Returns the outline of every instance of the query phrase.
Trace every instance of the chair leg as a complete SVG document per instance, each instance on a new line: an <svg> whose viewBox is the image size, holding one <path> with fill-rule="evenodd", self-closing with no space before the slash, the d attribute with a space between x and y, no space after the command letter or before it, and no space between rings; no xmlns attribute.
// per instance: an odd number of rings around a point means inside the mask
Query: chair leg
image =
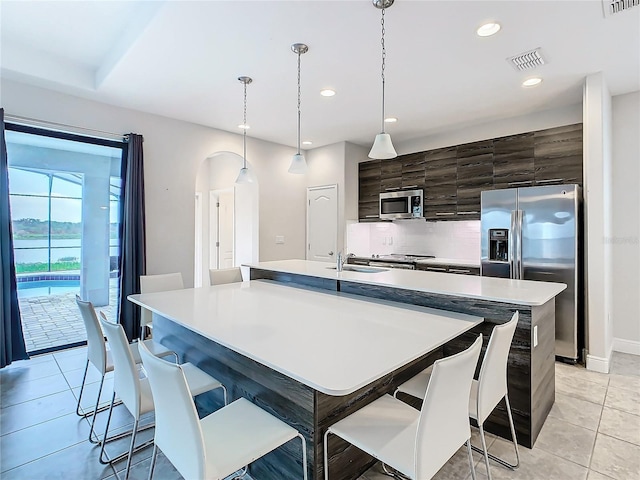
<svg viewBox="0 0 640 480"><path fill-rule="evenodd" d="M330 431L328 428L324 435L323 445L324 465L324 480L329 480L329 475L328 468L329 470L328 459L328 436L330 432Z"/></svg>
<svg viewBox="0 0 640 480"><path fill-rule="evenodd" d="M110 422L116 395L114 390L112 397L107 420L105 428L105 432L103 438L101 442L101 449L99 457L100 464L108 464L111 462L103 460L103 456L105 448L107 437Z"/></svg>
<svg viewBox="0 0 640 480"><path fill-rule="evenodd" d="M301 440L302 448L302 460L303 476L303 480L307 480L307 459L306 444L306 440L303 435L299 433L298 436Z"/></svg>
<svg viewBox="0 0 640 480"><path fill-rule="evenodd" d="M516 457L516 463L513 465L498 459L496 461L513 470L518 469L520 461L519 457L519 453L516 435L509 399L508 398L508 393L505 397L506 408L509 420L512 437L512 441L514 446Z"/></svg>
<svg viewBox="0 0 640 480"><path fill-rule="evenodd" d="M148 480L152 480L153 475L154 471L157 453L157 445L154 444L153 451L152 450L150 469L149 471Z"/></svg>
<svg viewBox="0 0 640 480"><path fill-rule="evenodd" d="M224 404L225 406L228 405L228 396L226 387L223 385L220 386L222 387L219 387L223 389L224 400Z"/></svg>
<svg viewBox="0 0 640 480"><path fill-rule="evenodd" d="M93 439L95 422L99 408L98 409L101 394L104 382L105 377L103 374L100 384L97 396L96 401L95 407L93 411L94 413L92 418L90 431L89 434L89 441L94 444L100 443L96 434L96 440ZM110 409L113 407L111 405ZM113 399L112 402L113 405Z"/></svg>
<svg viewBox="0 0 640 480"><path fill-rule="evenodd" d="M488 480L492 480L491 471L490 473L489 456L488 449L486 443L486 438L484 432L483 425L479 423L479 427L482 445L482 451L485 461L485 462L487 473Z"/></svg>
<svg viewBox="0 0 640 480"><path fill-rule="evenodd" d="M472 453L471 442L470 437L465 443L467 447L469 461L471 473L472 480L476 480L476 476L473 457Z"/></svg>
<svg viewBox="0 0 640 480"><path fill-rule="evenodd" d="M85 417L85 418L91 414L83 412L82 413L80 412L81 406L81 400L84 388L87 375L89 366L89 359L87 359L84 373L80 391L79 394L76 411L76 414L81 417Z"/></svg>
<svg viewBox="0 0 640 480"><path fill-rule="evenodd" d="M132 459L134 453L135 441L138 429L139 418L135 418L132 433L131 441L127 459L126 469L125 476L125 480L128 480L129 476Z"/></svg>
<svg viewBox="0 0 640 480"><path fill-rule="evenodd" d="M516 434L512 414L508 397L508 395L505 395L505 400L508 418L509 420L512 439L516 456L516 464L511 464L504 460L487 452L486 456L490 459L503 466L511 470L516 470L519 466L520 460ZM473 450L484 454L483 450L480 449L472 445ZM484 443L484 432L482 426L480 426L480 431Z"/></svg>

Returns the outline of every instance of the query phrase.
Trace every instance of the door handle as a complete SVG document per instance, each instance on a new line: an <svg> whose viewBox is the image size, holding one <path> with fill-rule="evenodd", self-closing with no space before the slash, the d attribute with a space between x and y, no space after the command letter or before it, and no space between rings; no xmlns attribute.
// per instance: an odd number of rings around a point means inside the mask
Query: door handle
<svg viewBox="0 0 640 480"><path fill-rule="evenodd" d="M328 252L328 254L329 256L333 256L335 254L333 253L335 252L332 251Z"/></svg>

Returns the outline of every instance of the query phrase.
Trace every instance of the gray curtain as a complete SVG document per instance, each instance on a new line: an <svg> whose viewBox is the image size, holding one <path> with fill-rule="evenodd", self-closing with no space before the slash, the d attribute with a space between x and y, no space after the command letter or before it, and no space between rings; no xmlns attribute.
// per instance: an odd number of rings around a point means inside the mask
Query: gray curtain
<svg viewBox="0 0 640 480"><path fill-rule="evenodd" d="M128 295L140 293L140 275L146 274L145 225L144 176L143 163L143 136L135 134L129 134L127 153L123 155L122 176L123 180L121 206L121 223L120 244L121 248L120 271L119 321L122 325L130 341L139 336L140 328L140 309L126 299Z"/></svg>
<svg viewBox="0 0 640 480"><path fill-rule="evenodd" d="M12 235L11 217L9 199L8 172L8 163L5 136L4 110L0 108L0 317L0 368L7 366L15 360L28 359L22 329L17 293L17 287Z"/></svg>

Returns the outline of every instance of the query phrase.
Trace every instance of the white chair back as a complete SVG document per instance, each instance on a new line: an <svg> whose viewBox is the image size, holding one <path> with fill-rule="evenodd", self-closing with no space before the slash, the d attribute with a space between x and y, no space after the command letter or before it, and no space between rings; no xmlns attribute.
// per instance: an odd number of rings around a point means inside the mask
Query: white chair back
<svg viewBox="0 0 640 480"><path fill-rule="evenodd" d="M152 355L145 345L141 344L139 348L144 367L147 373L154 399L156 424L154 442L183 477L188 480L197 480L207 478L220 478L217 472L206 471L205 460L204 439L197 412L183 372L181 366L167 362Z"/></svg>
<svg viewBox="0 0 640 480"><path fill-rule="evenodd" d="M490 337L482 364L478 379L477 412L478 416L477 420L483 424L500 400L507 394L507 366L509 353L514 334L519 318L519 312L516 311L509 322L495 326Z"/></svg>
<svg viewBox="0 0 640 480"><path fill-rule="evenodd" d="M241 269L240 267L232 267L234 268L220 269L209 269L210 285L217 285L233 283L242 282L243 280Z"/></svg>
<svg viewBox="0 0 640 480"><path fill-rule="evenodd" d="M421 410L416 437L415 464L416 478L432 478L438 471L471 436L468 414L468 407L471 385L482 346L482 334L468 349L455 355L437 360L434 365Z"/></svg>
<svg viewBox="0 0 640 480"><path fill-rule="evenodd" d="M150 275L140 275L140 293L153 293L174 290L179 290L184 288L182 273L177 273ZM152 312L142 307L141 314L141 327L152 323Z"/></svg>
<svg viewBox="0 0 640 480"><path fill-rule="evenodd" d="M85 327L87 338L87 358L102 374L106 373L106 367L107 359L104 335L101 329L93 304L87 301L84 301L76 294L76 302L79 308Z"/></svg>
<svg viewBox="0 0 640 480"><path fill-rule="evenodd" d="M133 357L128 343L127 338L121 325L109 322L101 311L101 317L100 321L109 343L114 365L114 390L136 420L140 417L141 395L140 381Z"/></svg>

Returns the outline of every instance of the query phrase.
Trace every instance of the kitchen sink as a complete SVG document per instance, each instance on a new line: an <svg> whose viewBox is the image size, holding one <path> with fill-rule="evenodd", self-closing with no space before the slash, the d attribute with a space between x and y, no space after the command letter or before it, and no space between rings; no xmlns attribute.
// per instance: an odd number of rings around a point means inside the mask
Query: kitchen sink
<svg viewBox="0 0 640 480"><path fill-rule="evenodd" d="M349 271L363 273L379 273L389 270L385 268L377 268L365 266L345 265L343 267L343 271ZM335 266L328 266L327 269L331 269L335 270L338 268Z"/></svg>

